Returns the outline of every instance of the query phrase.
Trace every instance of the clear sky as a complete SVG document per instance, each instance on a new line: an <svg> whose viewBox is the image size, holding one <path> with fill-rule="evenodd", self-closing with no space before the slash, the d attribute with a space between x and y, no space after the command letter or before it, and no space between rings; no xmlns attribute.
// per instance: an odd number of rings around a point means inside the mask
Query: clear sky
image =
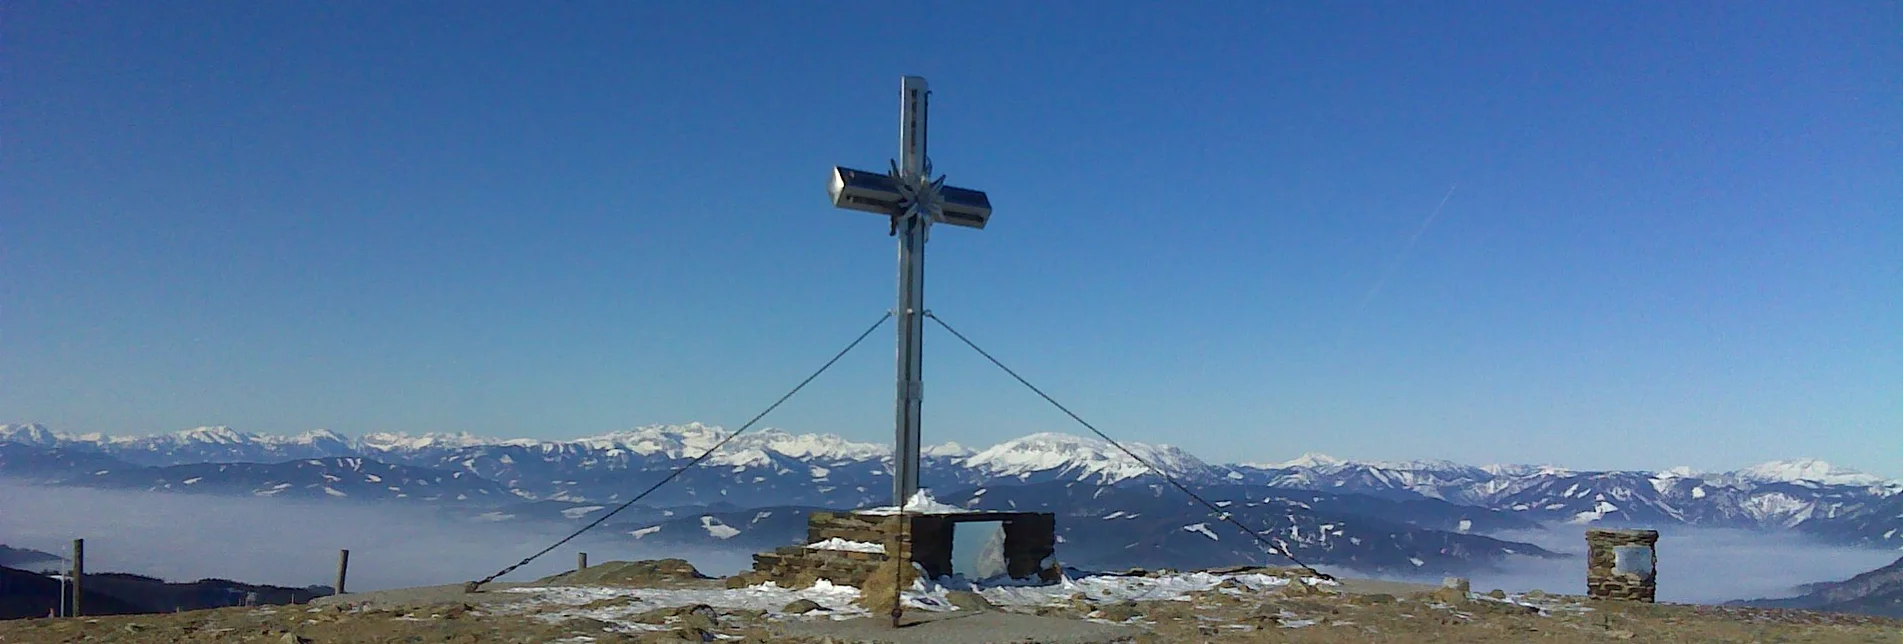
<svg viewBox="0 0 1903 644"><path fill-rule="evenodd" d="M1806 455L1893 476L1903 473L1903 4L1893 2L1445 3L978 3L14 2L0 20L0 419L66 430L146 433L216 423L256 432L401 430L564 438L662 422L742 423L893 305L894 245L880 217L829 207L823 181L834 164L880 169L896 152L898 78L918 73L933 84L932 158L953 184L988 190L997 212L987 230L938 228L931 240L927 305L1104 429L1127 439L1177 444L1215 462L1282 460L1313 450L1344 457L1557 463L1581 468L1731 466ZM1083 431L934 328L926 343L926 441L984 445L1035 431ZM890 440L892 344L890 326L768 421L769 426Z"/></svg>

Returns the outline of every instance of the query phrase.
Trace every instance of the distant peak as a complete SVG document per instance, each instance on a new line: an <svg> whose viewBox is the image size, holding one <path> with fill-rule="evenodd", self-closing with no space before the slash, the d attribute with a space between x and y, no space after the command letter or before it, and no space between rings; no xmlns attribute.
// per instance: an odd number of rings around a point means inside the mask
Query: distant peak
<svg viewBox="0 0 1903 644"><path fill-rule="evenodd" d="M1000 443L965 458L965 465L997 475L1026 477L1038 472L1054 472L1079 480L1093 479L1106 482L1118 481L1149 474L1148 467L1108 442L1099 439L1058 433L1039 433ZM1168 445L1129 442L1121 445L1149 464L1176 475L1195 473L1207 474L1212 471L1207 464L1182 450Z"/></svg>
<svg viewBox="0 0 1903 644"><path fill-rule="evenodd" d="M227 426L202 426L173 432L170 436L184 442L192 442L222 444L235 444L252 442L255 437L249 434L237 431Z"/></svg>
<svg viewBox="0 0 1903 644"><path fill-rule="evenodd" d="M303 432L286 438L286 442L301 444L315 444L321 442L349 443L345 436L331 430L321 428Z"/></svg>
<svg viewBox="0 0 1903 644"><path fill-rule="evenodd" d="M1315 452L1308 452L1292 460L1280 463L1267 465L1266 468L1273 469L1284 469L1313 468L1345 464L1347 461L1326 454Z"/></svg>
<svg viewBox="0 0 1903 644"><path fill-rule="evenodd" d="M964 457L972 455L976 452L955 442L947 442L942 444L927 446L921 450L922 456L955 458Z"/></svg>
<svg viewBox="0 0 1903 644"><path fill-rule="evenodd" d="M1758 482L1808 482L1835 485L1879 485L1887 482L1880 477L1854 470L1835 466L1823 460L1812 458L1794 459L1771 461L1748 467L1733 473L1741 479Z"/></svg>
<svg viewBox="0 0 1903 644"><path fill-rule="evenodd" d="M37 423L28 424L8 424L0 425L0 442L7 442L43 446L51 446L69 437L52 431Z"/></svg>

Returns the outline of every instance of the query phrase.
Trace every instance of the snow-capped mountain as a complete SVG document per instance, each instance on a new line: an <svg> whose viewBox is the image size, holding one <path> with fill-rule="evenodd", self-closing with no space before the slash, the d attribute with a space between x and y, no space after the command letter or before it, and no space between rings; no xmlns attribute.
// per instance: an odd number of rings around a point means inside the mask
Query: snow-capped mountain
<svg viewBox="0 0 1903 644"><path fill-rule="evenodd" d="M1246 464L1232 467L1229 478L1239 482L1280 487L1361 493L1390 498L1425 497L1466 503L1491 491L1486 484L1497 477L1485 469L1444 461L1362 462L1342 460L1320 454L1309 453L1288 462L1272 464Z"/></svg>
<svg viewBox="0 0 1903 644"><path fill-rule="evenodd" d="M1887 500L1903 498L1903 484L1809 459L1768 463L1722 473L1699 473L1683 467L1656 472L1585 472L1544 465L1493 465L1477 467L1437 461L1357 462L1310 454L1286 463L1235 466L1233 478L1243 482L1304 489L1358 493L1387 498L1427 497L1513 512L1541 522L1650 525L1681 525L1802 531L1837 541L1889 547L1903 546L1903 513L1873 516Z"/></svg>
<svg viewBox="0 0 1903 644"><path fill-rule="evenodd" d="M964 458L960 464L987 479L1014 479L1022 483L1041 482L1053 480L1113 484L1151 475L1149 469L1141 462L1103 440L1056 433L1039 433L1004 442ZM1213 483L1222 479L1222 473L1189 453L1171 446L1124 443L1125 447L1144 461L1180 480Z"/></svg>
<svg viewBox="0 0 1903 644"><path fill-rule="evenodd" d="M0 443L7 443L39 447L57 447L65 437L50 430L39 424L0 424Z"/></svg>
<svg viewBox="0 0 1903 644"><path fill-rule="evenodd" d="M1767 463L1718 474L1678 468L1657 472L1590 472L1543 465L1467 465L1443 461L1362 462L1311 454L1280 463L1213 466L1176 447L1130 443L1128 449L1181 481L1201 487L1236 485L1311 491L1403 502L1431 500L1487 509L1534 522L1716 526L1799 531L1837 541L1891 548L1903 546L1903 484L1809 459ZM183 477L84 480L94 472L237 463L271 464L316 459L347 458L430 471L453 472L493 484L508 500L556 502L576 507L620 502L730 437L716 425L646 426L566 441L485 438L464 434L370 434L354 440L323 429L290 436L259 435L216 426L141 437L63 434L39 425L0 425L0 474L42 482L151 488L182 484ZM767 506L858 507L885 503L890 493L890 447L826 434L799 434L765 429L737 437L644 502L657 507L680 505L738 510ZM975 451L953 443L925 448L922 482L945 492L1058 482L1094 486L1140 486L1156 482L1146 466L1101 439L1049 433L1027 436ZM236 484L201 488L243 493L255 490ZM1495 527L1483 520L1469 527L1479 533Z"/></svg>
<svg viewBox="0 0 1903 644"><path fill-rule="evenodd" d="M1822 460L1806 458L1768 462L1748 467L1716 477L1718 481L1745 484L1788 483L1867 487L1893 486L1898 482L1885 480L1881 477L1833 465Z"/></svg>
<svg viewBox="0 0 1903 644"><path fill-rule="evenodd" d="M355 455L357 450L353 441L333 431L320 429L289 436L261 435L242 432L223 426L209 426L144 436L109 436L97 433L71 435L54 432L38 424L0 425L0 443L11 443L46 448L94 450L133 464L158 466L204 462L266 462L308 458Z"/></svg>

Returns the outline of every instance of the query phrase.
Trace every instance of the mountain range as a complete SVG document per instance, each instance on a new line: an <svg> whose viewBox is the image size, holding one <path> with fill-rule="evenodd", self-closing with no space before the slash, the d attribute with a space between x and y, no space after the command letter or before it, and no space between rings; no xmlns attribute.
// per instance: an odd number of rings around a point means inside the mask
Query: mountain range
<svg viewBox="0 0 1903 644"><path fill-rule="evenodd" d="M1903 547L1903 483L1808 460L1771 462L1728 472L1579 471L1549 466L1461 464L1441 461L1361 462L1310 454L1281 464L1212 464L1169 445L1126 444L1146 461L1223 503L1226 513L1320 563L1379 570L1451 571L1517 556L1553 556L1534 546L1484 536L1553 523L1717 527L1798 532L1836 543L1893 549ZM653 483L728 436L720 427L690 424L647 427L566 441L480 438L466 434L368 434L354 439L323 429L290 436L258 435L215 426L141 437L59 433L38 425L0 425L0 475L41 484L196 493L436 504L484 521L584 521ZM921 482L958 506L992 509L1041 508L1059 512L1067 556L1080 563L1107 566L1140 559L1179 566L1263 556L1251 537L1165 486L1143 465L1101 440L1045 432L975 450L948 443L927 448ZM631 537L665 542L710 540L751 547L787 544L801 537L805 509L883 506L890 491L890 447L823 434L793 434L769 428L739 437L610 524Z"/></svg>

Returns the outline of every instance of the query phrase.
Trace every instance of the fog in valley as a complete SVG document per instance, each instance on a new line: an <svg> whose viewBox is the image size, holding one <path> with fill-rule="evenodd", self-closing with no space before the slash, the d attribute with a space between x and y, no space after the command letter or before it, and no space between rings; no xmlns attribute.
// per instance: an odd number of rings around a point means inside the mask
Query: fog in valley
<svg viewBox="0 0 1903 644"><path fill-rule="evenodd" d="M1795 587L1809 583L1840 580L1895 562L1903 552L1827 545L1793 533L1764 533L1745 530L1684 527L1663 527L1657 548L1658 600L1685 603L1719 603L1732 600L1790 596L1802 593ZM1497 533L1488 536L1538 545L1551 551L1575 555L1566 559L1518 558L1495 570L1470 573L1473 589L1482 592L1495 588L1521 592L1536 589L1565 594L1585 594L1585 532L1589 526L1558 524L1544 530ZM1439 584L1440 578L1418 577L1406 580Z"/></svg>
<svg viewBox="0 0 1903 644"><path fill-rule="evenodd" d="M457 583L484 577L546 546L580 524L516 525L453 517L427 505L392 505L46 487L0 481L0 543L65 555L72 538L86 538L88 571L138 573L180 582L210 577L287 586L327 585L332 583L338 549L352 550L348 589L360 591L409 586ZM1799 584L1842 579L1894 562L1903 552L1825 546L1795 535L1681 527L1663 530L1659 546L1659 598L1664 601L1702 603L1792 595ZM1499 570L1471 573L1474 590L1544 591L1574 594L1584 593L1584 526L1556 525L1547 530L1492 535L1579 556L1560 560L1516 559ZM751 550L643 545L624 534L597 530L556 550L503 580L529 580L571 568L577 551L588 551L593 562L626 559L684 558L710 575L730 574L750 565ZM1323 567L1345 577L1369 574ZM1439 575L1405 580L1439 584Z"/></svg>
<svg viewBox="0 0 1903 644"><path fill-rule="evenodd" d="M181 582L210 577L286 586L331 585L339 549L351 549L347 590L361 591L410 586L458 583L484 577L547 546L580 524L525 526L454 518L425 505L383 505L36 486L0 480L0 543L67 556L72 538L85 538L88 572L132 572ZM630 537L596 529L502 579L509 582L529 580L573 568L576 551L587 551L592 562L626 559L685 558L707 574L728 574L749 565L751 552L736 549L692 551L677 547L642 547Z"/></svg>

